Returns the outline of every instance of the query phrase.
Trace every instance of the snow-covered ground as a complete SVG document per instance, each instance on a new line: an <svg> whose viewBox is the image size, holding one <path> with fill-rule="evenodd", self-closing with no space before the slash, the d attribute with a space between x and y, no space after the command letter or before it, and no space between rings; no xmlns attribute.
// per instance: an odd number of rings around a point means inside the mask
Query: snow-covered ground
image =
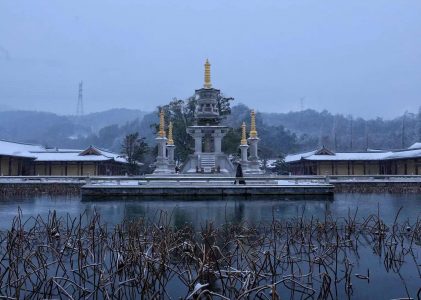
<svg viewBox="0 0 421 300"><path fill-rule="evenodd" d="M286 186L291 186L300 185L298 186L307 185L322 185L326 184L326 183L319 180L317 181L308 181L300 180L302 181L288 180L277 180L277 184L279 185Z"/></svg>
<svg viewBox="0 0 421 300"><path fill-rule="evenodd" d="M222 179L208 178L192 179L179 177L158 179L159 178L150 179L146 178L144 179L123 177L119 178L97 178L93 177L89 178L77 177L44 177L40 176L28 177L6 177L0 176L0 183L11 183L15 184L22 183L49 183L53 184L60 183L78 183L102 186L112 186L116 185L123 186L132 186L147 185L151 186L180 185L189 185L193 186L208 185L233 185L235 178L229 179L230 178ZM252 179L245 178L247 185L281 185L285 186L304 185L322 185L327 183L331 184L345 182L353 183L382 182L421 182L421 176L332 176L327 178L318 176L313 178L309 177L302 178L298 177L289 177L285 178L269 177L256 178Z"/></svg>

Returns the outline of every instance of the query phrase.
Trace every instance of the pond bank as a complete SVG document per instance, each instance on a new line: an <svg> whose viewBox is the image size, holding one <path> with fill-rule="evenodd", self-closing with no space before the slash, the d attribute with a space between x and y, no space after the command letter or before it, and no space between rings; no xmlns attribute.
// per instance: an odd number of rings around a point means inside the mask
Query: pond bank
<svg viewBox="0 0 421 300"><path fill-rule="evenodd" d="M33 196L48 195L52 196L59 195L72 195L76 196L80 195L81 188L85 183L61 182L35 182L21 183L11 182L9 183L0 183L0 198L24 197L29 196Z"/></svg>
<svg viewBox="0 0 421 300"><path fill-rule="evenodd" d="M53 179L47 178L37 178L37 180L27 179L29 180L0 180L0 198L23 197L28 196L51 195L49 196L60 195L68 195L77 196L81 195L82 186L90 182L100 181L98 179L78 178L77 180L68 178ZM395 180L391 179L377 180L363 180L359 179L337 180L330 180L330 183L333 187L333 193L385 193L408 194L421 194L421 178L415 178ZM126 177L117 179L111 178L107 178L109 185L125 190L127 182L131 182L130 185L135 185L143 178L132 178ZM174 190L168 188L168 183L151 181L147 183L153 183L155 190L160 185L168 190L167 195L170 196L174 194ZM321 178L317 177L311 178L311 177L306 178L308 187L312 182L316 185L322 182ZM177 194L181 195L185 195L192 192L192 189L189 187ZM293 185L285 187L284 191L292 190ZM304 179L300 178L299 183L305 183ZM207 189L212 189L212 186L207 186ZM271 181L274 179L268 178L267 180ZM183 179L177 179L181 183ZM246 185L248 189L252 185ZM221 188L220 185L214 188ZM310 190L308 189L305 194Z"/></svg>
<svg viewBox="0 0 421 300"><path fill-rule="evenodd" d="M390 181L386 182L331 182L334 186L334 192L337 193L386 193L409 194L421 194L421 182L403 182Z"/></svg>

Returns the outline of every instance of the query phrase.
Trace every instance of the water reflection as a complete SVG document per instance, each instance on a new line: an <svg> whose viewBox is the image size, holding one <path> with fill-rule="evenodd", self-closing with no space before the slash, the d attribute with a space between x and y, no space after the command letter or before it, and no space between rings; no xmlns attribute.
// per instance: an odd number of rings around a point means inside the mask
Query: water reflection
<svg viewBox="0 0 421 300"><path fill-rule="evenodd" d="M236 198L228 199L189 200L137 199L113 199L105 201L83 201L79 198L65 197L42 197L26 198L0 201L0 229L9 229L13 218L17 213L19 206L22 212L23 219L27 219L31 216L41 215L45 218L51 210L56 210L57 214L63 216L69 215L76 218L83 211L88 216L94 215L95 211L101 213L102 221L112 226L126 218L133 219L142 217L154 221L164 218L166 222L176 227L181 227L189 223L198 230L206 221L212 221L217 226L228 222L232 223L247 222L252 224L286 219L303 216L307 218L323 218L327 215L331 215L334 219L345 217L358 211L358 218L362 219L379 212L384 221L389 224L393 222L397 212L402 208L399 218L400 223L407 220L414 224L421 215L421 195L363 194L336 194L333 199L284 197L280 199L240 199ZM370 282L353 278L354 290L354 298L358 299L383 298L395 298L405 295L407 288L412 295L418 290L419 282L419 275L416 261L419 257L419 248L414 247L414 263L410 261L404 263L398 272L385 272L384 257L377 255L373 255L373 245L363 239L358 246L358 254L349 252L351 258L354 254L359 257L352 264L352 273L366 274L370 270ZM169 294L182 296L187 293L174 284L168 287ZM281 298L289 297L289 290L281 288ZM339 299L345 299L344 289L337 291ZM387 286L393 289L383 289Z"/></svg>
<svg viewBox="0 0 421 300"><path fill-rule="evenodd" d="M20 206L24 218L39 215L46 217L50 210L56 210L59 215L64 215L68 214L73 217L78 216L81 212L86 211L87 215L92 215L95 211L100 212L104 221L111 225L121 222L125 218L137 218L141 217L156 221L162 216L161 211L166 213L167 222L178 227L187 223L199 228L206 220L211 221L218 225L228 222L232 223L247 222L254 224L261 222L269 222L273 219L279 220L303 216L309 218L323 218L329 214L336 218L347 217L349 213L354 214L358 208L358 218L365 218L371 214L377 214L378 210L383 219L388 223L392 223L399 208L403 207L400 216L400 220L407 220L414 221L421 216L421 195L364 194L336 194L333 201L329 198L310 198L284 197L280 199L240 199L236 198L217 200L213 199L204 200L120 199L115 199L103 201L82 201L77 197L38 197L8 200L0 201L0 228L4 229L9 227Z"/></svg>

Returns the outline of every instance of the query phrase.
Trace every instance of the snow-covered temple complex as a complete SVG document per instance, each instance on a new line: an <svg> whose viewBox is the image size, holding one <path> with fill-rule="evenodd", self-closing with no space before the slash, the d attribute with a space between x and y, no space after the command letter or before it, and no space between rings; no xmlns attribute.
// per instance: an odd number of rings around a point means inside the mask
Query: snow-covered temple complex
<svg viewBox="0 0 421 300"><path fill-rule="evenodd" d="M287 155L284 161L287 163L292 174L297 175L421 175L421 143L415 143L407 149L393 150L370 150L362 152L335 152L330 150L325 147L309 152Z"/></svg>
<svg viewBox="0 0 421 300"><path fill-rule="evenodd" d="M122 175L126 172L127 159L119 154L107 151L91 146L85 149L70 149L48 148L38 145L0 140L0 175L5 176L35 175L48 176L85 176L108 175Z"/></svg>
<svg viewBox="0 0 421 300"><path fill-rule="evenodd" d="M220 90L212 87L210 63L207 59L204 66L204 83L203 87L195 91L196 103L194 125L187 128L187 132L194 140L194 153L189 156L187 161L183 163L180 174L211 174L234 175L235 171L235 167L229 158L227 154L222 152L222 145L223 137L227 134L229 127L222 125L221 122L222 118L218 106L218 99L220 96ZM154 174L175 174L174 151L174 145L172 137L172 123L169 124L169 134L167 139L164 128L165 124L164 115L162 111L160 113L160 123L158 135L156 139L158 146L158 154L156 162L156 169ZM259 169L258 152L258 144L259 140L256 128L255 115L254 110L251 114L251 128L249 138L246 140L246 135L245 122L243 125L243 133L240 147L241 151L241 161L242 169L245 174L253 174L255 175L264 173ZM250 147L250 155L248 155L248 148Z"/></svg>

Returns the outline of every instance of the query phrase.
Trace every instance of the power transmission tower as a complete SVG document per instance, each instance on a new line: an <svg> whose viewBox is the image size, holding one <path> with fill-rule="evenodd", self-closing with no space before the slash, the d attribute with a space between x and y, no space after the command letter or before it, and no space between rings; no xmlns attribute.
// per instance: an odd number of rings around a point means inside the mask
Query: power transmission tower
<svg viewBox="0 0 421 300"><path fill-rule="evenodd" d="M77 104L76 115L79 117L83 116L84 112L83 101L83 81L80 81L79 85L78 96L78 100Z"/></svg>
<svg viewBox="0 0 421 300"><path fill-rule="evenodd" d="M353 118L351 115L350 124L350 148L352 152L353 149Z"/></svg>
<svg viewBox="0 0 421 300"><path fill-rule="evenodd" d="M365 133L366 151L368 151L369 147L369 135L367 122L365 119L364 123L365 121Z"/></svg>
<svg viewBox="0 0 421 300"><path fill-rule="evenodd" d="M305 97L301 97L300 100L300 107L299 120L300 126L302 123L303 114L304 108L304 102L303 102Z"/></svg>
<svg viewBox="0 0 421 300"><path fill-rule="evenodd" d="M401 148L404 149L405 145L405 139L406 129L405 125L406 126L405 122L406 120L406 116L408 112L406 110L404 114L403 113L402 122L401 139Z"/></svg>
<svg viewBox="0 0 421 300"><path fill-rule="evenodd" d="M334 143L334 150L336 153L337 149L337 117L335 114L334 119L333 127Z"/></svg>

